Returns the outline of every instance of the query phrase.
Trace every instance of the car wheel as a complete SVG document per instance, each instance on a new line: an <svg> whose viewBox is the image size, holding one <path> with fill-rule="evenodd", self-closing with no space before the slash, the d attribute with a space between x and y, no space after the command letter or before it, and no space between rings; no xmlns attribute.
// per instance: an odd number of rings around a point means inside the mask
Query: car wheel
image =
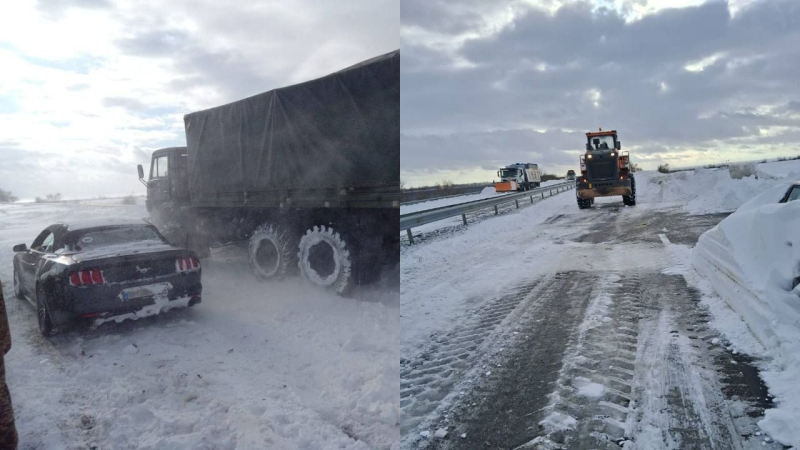
<svg viewBox="0 0 800 450"><path fill-rule="evenodd" d="M292 234L278 226L268 224L264 224L257 227L249 242L248 249L249 260L252 271L261 280L268 281L282 278L294 264L297 258L295 239L292 238Z"/></svg>
<svg viewBox="0 0 800 450"><path fill-rule="evenodd" d="M18 271L15 264L13 275L13 284L14 294L17 299L24 299L24 295L22 291L21 281L20 280Z"/></svg>
<svg viewBox="0 0 800 450"><path fill-rule="evenodd" d="M37 288L37 299L36 304L38 325L41 333L44 337L49 337L52 333L52 323L49 308L47 305L46 299L44 293L41 288Z"/></svg>
<svg viewBox="0 0 800 450"><path fill-rule="evenodd" d="M349 248L338 232L329 227L323 226L316 226L311 229L300 239L298 255L298 264L303 277L319 287L342 294L351 286L351 269L352 263Z"/></svg>

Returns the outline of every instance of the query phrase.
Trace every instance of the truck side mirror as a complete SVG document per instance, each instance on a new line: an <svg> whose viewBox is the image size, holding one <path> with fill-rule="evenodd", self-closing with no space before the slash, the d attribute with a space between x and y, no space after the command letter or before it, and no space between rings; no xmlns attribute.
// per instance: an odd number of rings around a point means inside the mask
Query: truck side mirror
<svg viewBox="0 0 800 450"><path fill-rule="evenodd" d="M588 151L592 151L593 149L590 143L587 143L586 146L586 150Z"/></svg>
<svg viewBox="0 0 800 450"><path fill-rule="evenodd" d="M620 150L621 148L621 141L618 140L615 142L615 146L616 150Z"/></svg>
<svg viewBox="0 0 800 450"><path fill-rule="evenodd" d="M20 244L13 246L13 252L23 252L27 251L27 247L26 244L22 243L24 244Z"/></svg>
<svg viewBox="0 0 800 450"><path fill-rule="evenodd" d="M138 166L137 164L138 176L140 180L143 180L144 178L144 172L143 167L140 163Z"/></svg>

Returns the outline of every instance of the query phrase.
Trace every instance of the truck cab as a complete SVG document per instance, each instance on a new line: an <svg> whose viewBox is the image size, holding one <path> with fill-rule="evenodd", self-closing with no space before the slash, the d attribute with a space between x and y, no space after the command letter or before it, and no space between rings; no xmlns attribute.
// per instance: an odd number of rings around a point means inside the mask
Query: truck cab
<svg viewBox="0 0 800 450"><path fill-rule="evenodd" d="M183 204L188 204L190 200L188 184L188 153L186 147L172 147L157 150L153 152L150 167L148 180L144 180L144 171L142 166L138 165L139 178L147 186L147 194L146 205L148 212L159 208L165 204L170 203L178 205Z"/></svg>

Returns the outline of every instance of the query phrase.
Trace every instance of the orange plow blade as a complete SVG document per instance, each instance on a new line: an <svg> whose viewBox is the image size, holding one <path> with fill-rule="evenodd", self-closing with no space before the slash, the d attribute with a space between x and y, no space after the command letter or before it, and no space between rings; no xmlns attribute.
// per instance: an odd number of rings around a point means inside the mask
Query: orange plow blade
<svg viewBox="0 0 800 450"><path fill-rule="evenodd" d="M517 189L516 183L509 181L507 182L496 182L495 184L495 188L496 192L503 192L516 191Z"/></svg>

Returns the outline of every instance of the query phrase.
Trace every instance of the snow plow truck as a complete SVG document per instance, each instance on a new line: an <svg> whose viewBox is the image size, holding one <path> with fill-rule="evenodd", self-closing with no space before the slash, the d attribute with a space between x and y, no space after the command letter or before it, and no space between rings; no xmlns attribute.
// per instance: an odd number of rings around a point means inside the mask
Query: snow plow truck
<svg viewBox="0 0 800 450"><path fill-rule="evenodd" d="M251 270L260 280L272 281L297 272L309 282L331 292L346 294L353 286L377 281L386 267L397 263L399 250L400 148L399 135L400 93L399 50L360 63L318 79L265 92L233 103L184 115L186 146L160 149L153 152L147 181L142 165L138 166L139 177L147 187L147 208L153 222L170 242L193 249L201 258L210 254L210 247L237 243L247 248Z"/></svg>
<svg viewBox="0 0 800 450"><path fill-rule="evenodd" d="M576 179L576 188L577 204L580 209L590 208L596 197L621 196L625 205L631 206L636 204L636 189L634 176L631 170L629 153L621 151L621 144L618 138L616 130L606 131L599 129L599 131L586 133L587 139L585 155L580 156L581 176Z"/></svg>
<svg viewBox="0 0 800 450"><path fill-rule="evenodd" d="M495 183L495 188L496 192L524 191L539 187L541 182L541 176L537 164L527 163L516 163L505 167L496 172L501 181Z"/></svg>

